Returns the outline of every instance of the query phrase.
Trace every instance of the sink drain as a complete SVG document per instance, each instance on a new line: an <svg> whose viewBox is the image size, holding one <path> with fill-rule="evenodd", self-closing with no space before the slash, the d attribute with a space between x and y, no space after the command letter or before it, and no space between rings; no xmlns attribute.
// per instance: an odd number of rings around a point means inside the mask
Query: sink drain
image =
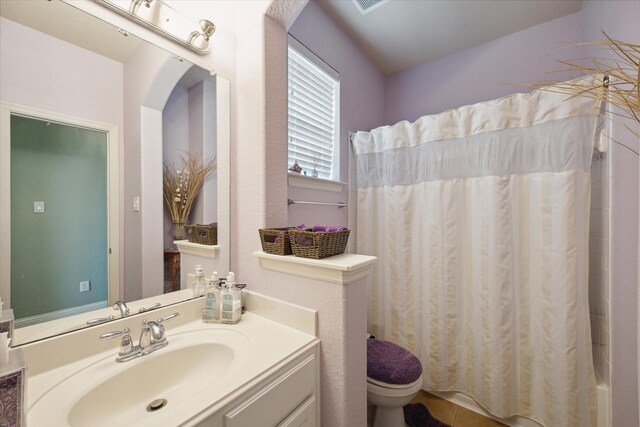
<svg viewBox="0 0 640 427"><path fill-rule="evenodd" d="M165 399L157 399L153 401L145 408L149 412L153 412L158 410L162 408L167 405L167 400Z"/></svg>

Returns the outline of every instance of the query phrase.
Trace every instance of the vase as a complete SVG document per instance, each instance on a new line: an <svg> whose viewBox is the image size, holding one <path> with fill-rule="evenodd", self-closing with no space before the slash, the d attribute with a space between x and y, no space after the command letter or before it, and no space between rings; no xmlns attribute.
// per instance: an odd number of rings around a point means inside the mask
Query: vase
<svg viewBox="0 0 640 427"><path fill-rule="evenodd" d="M185 228L186 222L182 221L172 221L173 228L172 231L173 240L184 240L186 237Z"/></svg>

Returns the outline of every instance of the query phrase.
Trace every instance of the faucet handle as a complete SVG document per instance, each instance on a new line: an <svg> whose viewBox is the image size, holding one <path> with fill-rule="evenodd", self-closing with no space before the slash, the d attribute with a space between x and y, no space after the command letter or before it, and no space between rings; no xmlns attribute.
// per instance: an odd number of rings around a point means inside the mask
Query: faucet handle
<svg viewBox="0 0 640 427"><path fill-rule="evenodd" d="M115 316L111 315L110 316L99 318L91 319L87 321L86 322L87 325L93 325L109 321L115 319Z"/></svg>
<svg viewBox="0 0 640 427"><path fill-rule="evenodd" d="M117 337L122 336L119 353L116 361L120 362L128 360L127 358L136 352L130 334L130 328L125 328L120 331L113 331L105 333L99 336L102 339L109 338L113 338Z"/></svg>
<svg viewBox="0 0 640 427"><path fill-rule="evenodd" d="M113 331L105 333L101 335L100 336L101 339L118 337L119 336L125 336L130 334L130 329L128 328L124 328L123 330L117 331Z"/></svg>
<svg viewBox="0 0 640 427"><path fill-rule="evenodd" d="M180 315L180 313L178 312L174 312L176 313L173 313L164 317L165 318L159 318L157 321L158 325L159 324L165 321L170 320Z"/></svg>
<svg viewBox="0 0 640 427"><path fill-rule="evenodd" d="M143 307L139 309L138 313L142 313L147 311L152 310L161 306L161 303L157 302L159 303L152 304L152 305L147 307Z"/></svg>

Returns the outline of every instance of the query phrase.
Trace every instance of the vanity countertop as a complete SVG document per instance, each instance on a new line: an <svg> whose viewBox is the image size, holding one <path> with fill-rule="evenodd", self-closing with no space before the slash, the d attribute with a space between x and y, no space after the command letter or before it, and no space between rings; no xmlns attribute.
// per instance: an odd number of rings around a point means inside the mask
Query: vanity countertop
<svg viewBox="0 0 640 427"><path fill-rule="evenodd" d="M211 364L198 365L198 372L190 377L199 392L186 396L179 394L173 396L162 410L151 413L147 412L136 402L133 408L112 408L127 417L127 425L170 425L195 424L219 410L242 394L249 387L259 382L288 360L314 347L319 341L307 328L315 329L316 312L254 294L247 298L248 310L237 325L205 324L200 319L201 299L188 301L147 313L23 346L28 365L27 414L29 424L38 425L43 421L51 425L74 425L78 404L95 389L115 378L122 387L121 393L126 397L128 392L127 375L139 371L143 364L151 362L151 358L161 356L172 363L163 362L154 373L160 380L177 372L189 372L189 366L182 366L179 360L186 364L198 363L188 352L191 346L200 348L208 337L221 344L227 354L228 368L219 368L220 362L213 359ZM135 344L138 340L141 319L154 319L179 311L180 316L165 323L168 346L149 355L119 364L115 361L120 339L98 339L100 334L129 327ZM167 359L170 351L186 356L180 359ZM276 319L268 314L272 311L280 313ZM128 400L120 400L120 406L127 406ZM213 378L213 382L207 383L207 374ZM157 381L146 374L147 381ZM273 310L274 304L284 310ZM135 400L134 392L129 399ZM249 308L255 306L255 313Z"/></svg>

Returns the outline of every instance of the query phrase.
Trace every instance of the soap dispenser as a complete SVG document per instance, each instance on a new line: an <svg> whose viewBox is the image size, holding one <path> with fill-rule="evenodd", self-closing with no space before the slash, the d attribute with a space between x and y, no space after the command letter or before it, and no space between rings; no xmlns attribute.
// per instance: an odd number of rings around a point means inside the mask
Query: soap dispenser
<svg viewBox="0 0 640 427"><path fill-rule="evenodd" d="M202 311L202 320L206 323L219 323L221 319L220 314L220 300L221 292L219 286L219 280L217 272L213 272L205 294L205 306Z"/></svg>
<svg viewBox="0 0 640 427"><path fill-rule="evenodd" d="M240 295L236 287L235 276L233 272L229 272L221 295L222 303L221 318L223 323L235 324L239 322L241 317L241 306Z"/></svg>
<svg viewBox="0 0 640 427"><path fill-rule="evenodd" d="M194 298L199 297L203 295L206 287L206 282L203 269L201 265L195 265L195 276L192 290Z"/></svg>

